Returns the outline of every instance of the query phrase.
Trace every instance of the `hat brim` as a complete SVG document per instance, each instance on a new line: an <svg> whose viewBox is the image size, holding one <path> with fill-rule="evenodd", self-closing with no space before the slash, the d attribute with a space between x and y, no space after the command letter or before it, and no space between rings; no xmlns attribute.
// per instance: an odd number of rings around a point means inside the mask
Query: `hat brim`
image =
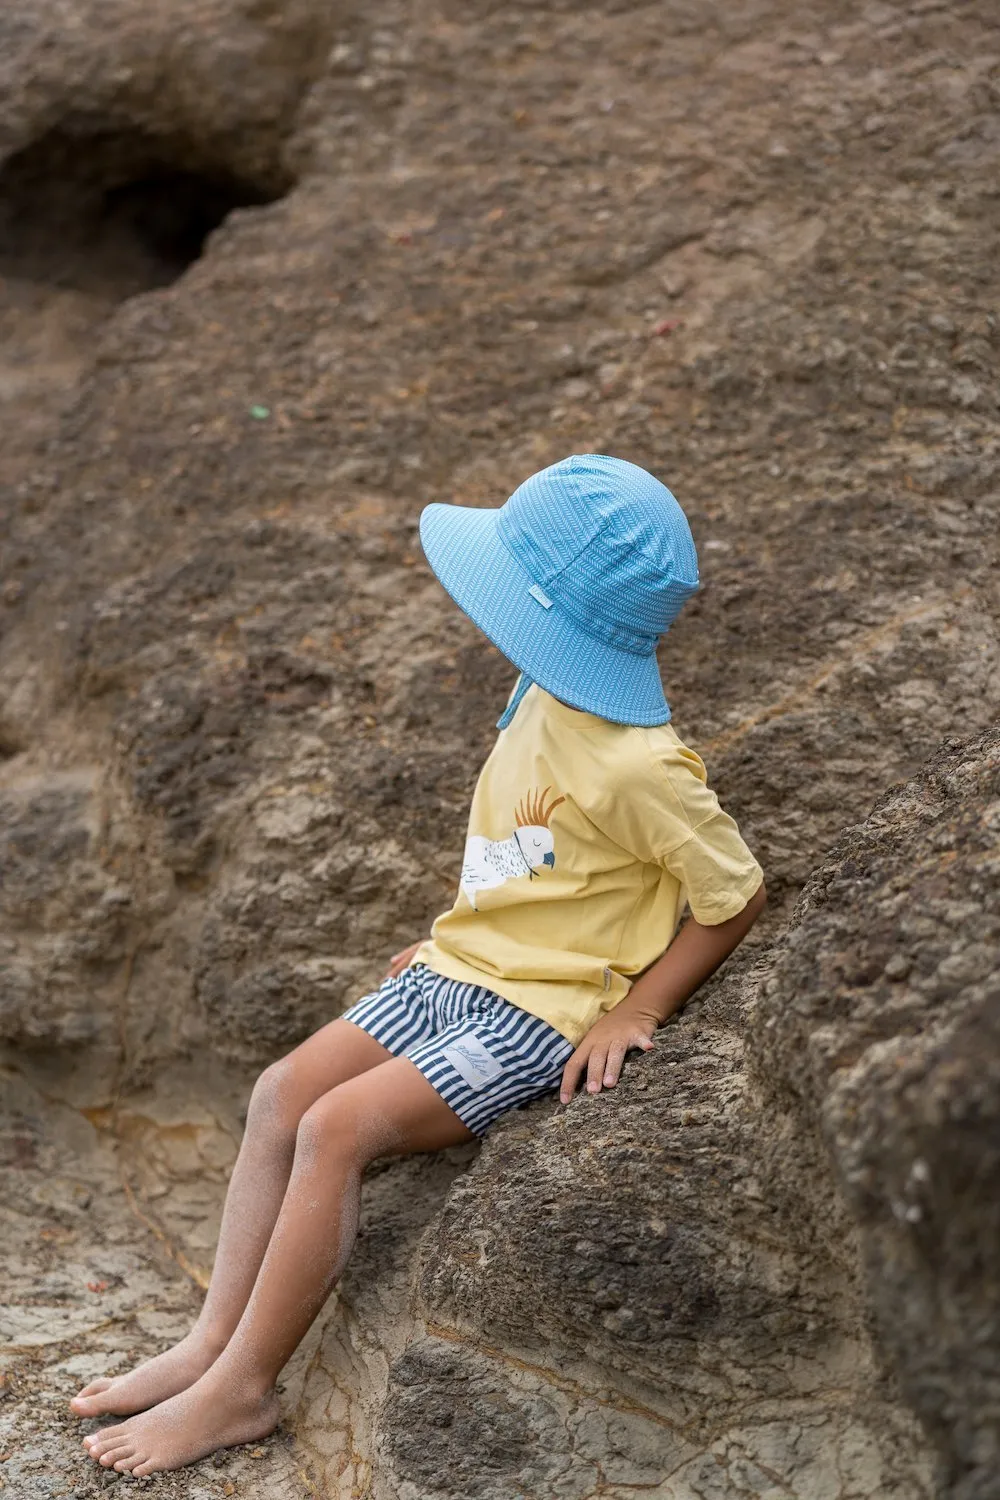
<svg viewBox="0 0 1000 1500"><path fill-rule="evenodd" d="M529 592L534 582L500 538L496 523L497 511L435 503L426 507L420 518L420 538L432 570L457 604L515 666L549 693L574 707L618 723L651 727L670 719L655 654L640 656L613 647L587 634L554 604L548 608Z"/></svg>

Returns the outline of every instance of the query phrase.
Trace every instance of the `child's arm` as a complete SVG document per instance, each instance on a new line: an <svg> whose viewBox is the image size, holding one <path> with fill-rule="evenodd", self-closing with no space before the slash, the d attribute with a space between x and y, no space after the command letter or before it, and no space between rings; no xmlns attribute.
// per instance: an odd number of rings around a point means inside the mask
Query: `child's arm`
<svg viewBox="0 0 1000 1500"><path fill-rule="evenodd" d="M568 1102L586 1070L588 1093L616 1085L625 1055L633 1047L650 1050L652 1034L670 1015L674 1014L740 943L767 902L764 881L737 916L714 926L702 925L691 916L663 955L633 985L627 997L605 1015L590 1030L565 1066L560 1091L561 1102Z"/></svg>

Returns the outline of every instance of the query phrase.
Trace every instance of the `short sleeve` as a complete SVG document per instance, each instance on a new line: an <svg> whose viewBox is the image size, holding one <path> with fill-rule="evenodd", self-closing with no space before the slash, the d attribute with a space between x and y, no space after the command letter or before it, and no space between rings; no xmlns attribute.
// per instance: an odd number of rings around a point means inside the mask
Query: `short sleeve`
<svg viewBox="0 0 1000 1500"><path fill-rule="evenodd" d="M632 763L628 780L619 781L605 828L619 844L644 863L657 864L676 877L694 918L704 925L716 925L738 914L760 886L764 875L760 865L744 841L733 818L722 809L714 791L708 785L704 764L696 753L678 742L668 754L659 755L648 749L643 756Z"/></svg>
<svg viewBox="0 0 1000 1500"><path fill-rule="evenodd" d="M737 915L758 889L763 879L763 871L741 836L734 820L720 808L715 814L698 825L684 842L677 846L663 861L664 867L677 878L695 920L704 925L716 925Z"/></svg>

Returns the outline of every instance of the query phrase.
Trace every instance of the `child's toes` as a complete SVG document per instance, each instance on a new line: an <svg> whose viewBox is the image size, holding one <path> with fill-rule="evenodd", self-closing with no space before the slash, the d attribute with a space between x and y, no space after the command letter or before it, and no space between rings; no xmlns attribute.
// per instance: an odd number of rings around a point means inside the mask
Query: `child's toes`
<svg viewBox="0 0 1000 1500"><path fill-rule="evenodd" d="M110 1466L135 1451L133 1444L122 1441L116 1444L101 1455L100 1462L106 1466Z"/></svg>
<svg viewBox="0 0 1000 1500"><path fill-rule="evenodd" d="M103 1429L84 1440L91 1457L98 1460L108 1450L121 1446L127 1435L124 1429L117 1427Z"/></svg>
<svg viewBox="0 0 1000 1500"><path fill-rule="evenodd" d="M89 1415L88 1409L91 1398L101 1394L109 1388L112 1383L110 1379L100 1379L91 1383L80 1391L69 1403L71 1409L78 1415Z"/></svg>

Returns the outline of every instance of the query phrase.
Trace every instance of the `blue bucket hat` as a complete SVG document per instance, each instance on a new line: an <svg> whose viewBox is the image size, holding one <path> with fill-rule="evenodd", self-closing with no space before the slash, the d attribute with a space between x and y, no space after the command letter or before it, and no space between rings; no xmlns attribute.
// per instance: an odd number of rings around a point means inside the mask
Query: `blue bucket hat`
<svg viewBox="0 0 1000 1500"><path fill-rule="evenodd" d="M672 493L647 471L625 460L593 454L569 457L530 476L498 510L434 503L420 515L420 538L429 563L447 592L522 674L497 728L507 727L531 681L568 704L617 723L649 726L670 719L655 655L658 640L699 585L697 555L686 517Z"/></svg>

